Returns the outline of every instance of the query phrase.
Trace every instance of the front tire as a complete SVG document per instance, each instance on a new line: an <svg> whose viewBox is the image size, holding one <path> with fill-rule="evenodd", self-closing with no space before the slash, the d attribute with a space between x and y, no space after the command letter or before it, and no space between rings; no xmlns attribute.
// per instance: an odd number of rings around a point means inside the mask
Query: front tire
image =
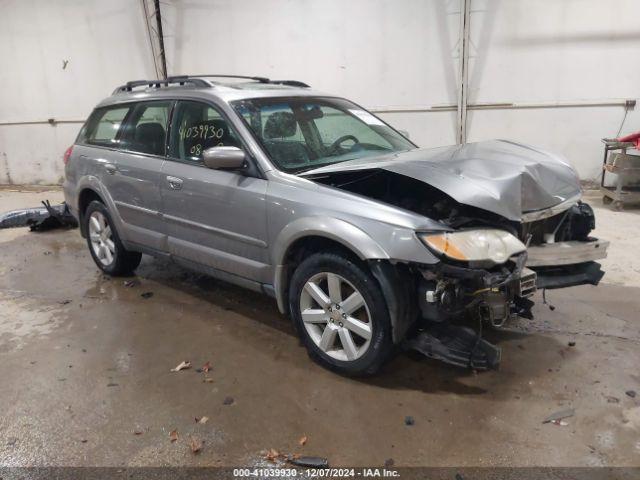
<svg viewBox="0 0 640 480"><path fill-rule="evenodd" d="M328 369L347 375L368 375L376 373L389 356L393 348L389 314L382 292L375 279L365 267L341 255L332 253L316 253L305 259L293 273L289 290L289 306L291 315L300 336L311 358Z"/></svg>
<svg viewBox="0 0 640 480"><path fill-rule="evenodd" d="M123 246L107 208L99 201L92 201L88 206L84 215L85 227L87 234L87 243L92 257L97 266L105 273L114 276L126 275L131 273L139 266L141 259L141 253L126 250Z"/></svg>

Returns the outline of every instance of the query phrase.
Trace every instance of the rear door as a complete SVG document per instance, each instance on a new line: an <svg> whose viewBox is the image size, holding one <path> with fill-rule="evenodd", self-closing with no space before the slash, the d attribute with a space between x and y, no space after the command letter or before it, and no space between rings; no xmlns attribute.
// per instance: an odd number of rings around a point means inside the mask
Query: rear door
<svg viewBox="0 0 640 480"><path fill-rule="evenodd" d="M105 165L109 170L107 185L123 223L124 237L129 241L158 250L164 250L166 237L160 215L160 206L161 202L160 187L162 180L162 164L165 158L169 117L173 101L150 101L137 103L131 106L118 139L119 150L111 165Z"/></svg>
<svg viewBox="0 0 640 480"><path fill-rule="evenodd" d="M168 234L168 248L171 254L204 266L262 283L269 283L266 223L266 197L267 181L238 172L208 169L202 162L202 151L214 146L236 146L248 152L235 130L217 108L205 103L193 101L178 101L172 117L170 149L162 170L162 211Z"/></svg>

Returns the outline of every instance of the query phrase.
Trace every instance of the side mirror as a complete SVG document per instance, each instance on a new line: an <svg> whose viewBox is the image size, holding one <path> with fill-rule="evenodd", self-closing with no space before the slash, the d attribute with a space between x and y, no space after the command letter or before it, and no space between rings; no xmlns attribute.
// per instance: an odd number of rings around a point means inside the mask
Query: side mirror
<svg viewBox="0 0 640 480"><path fill-rule="evenodd" d="M204 150L203 155L203 161L205 166L212 169L227 170L235 170L243 168L246 164L246 156L244 151L239 148L231 146L217 146Z"/></svg>

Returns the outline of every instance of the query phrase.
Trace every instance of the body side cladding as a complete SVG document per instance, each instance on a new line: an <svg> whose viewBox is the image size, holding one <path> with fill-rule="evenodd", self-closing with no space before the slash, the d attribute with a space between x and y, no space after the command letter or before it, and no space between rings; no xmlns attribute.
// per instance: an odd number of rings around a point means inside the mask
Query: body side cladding
<svg viewBox="0 0 640 480"><path fill-rule="evenodd" d="M369 260L368 266L382 289L390 316L392 328L392 337L394 344L400 343L416 320L418 315L418 306L415 292L417 288L414 275L410 271L408 265L399 263L395 265L388 261L380 260Z"/></svg>

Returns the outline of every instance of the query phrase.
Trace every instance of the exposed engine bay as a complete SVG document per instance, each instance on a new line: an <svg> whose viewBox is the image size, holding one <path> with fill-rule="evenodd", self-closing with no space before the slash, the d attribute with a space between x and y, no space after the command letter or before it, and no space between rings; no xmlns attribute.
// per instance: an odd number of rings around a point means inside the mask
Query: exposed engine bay
<svg viewBox="0 0 640 480"><path fill-rule="evenodd" d="M458 203L451 197L440 190L413 178L379 169L338 172L310 177L315 181L399 207L438 221L454 229L477 227L493 227L507 230L527 244L531 235L530 244L535 245L545 242L551 233L556 241L567 241L572 240L587 241L589 233L595 226L595 219L591 207L581 202L562 213L540 220L528 223L522 223L508 220L500 215L478 208Z"/></svg>
<svg viewBox="0 0 640 480"><path fill-rule="evenodd" d="M478 368L494 368L500 360L500 349L481 339L483 324L491 328L501 328L515 316L532 319L531 307L535 304L530 298L538 288L557 288L588 283L597 284L604 274L597 263L587 257L602 258L606 253L607 242L602 242L589 236L595 226L595 218L590 206L579 201L565 210L530 222L518 222L479 208L459 203L444 192L420 180L385 170L372 168L353 171L341 171L312 175L310 180L383 202L436 220L455 231L479 228L492 228L509 232L523 243L527 250L512 257L502 264L481 267L454 261L443 261L436 265L409 265L416 287L417 309L423 321L419 327L419 334L409 340L409 345L427 355L457 365ZM587 252L586 260L573 263L570 257L564 263L553 251L557 248L564 252L588 248L594 250L601 247L597 255ZM476 327L475 333L464 324ZM533 266L527 263L531 255ZM549 263L545 264L545 256L549 257Z"/></svg>

